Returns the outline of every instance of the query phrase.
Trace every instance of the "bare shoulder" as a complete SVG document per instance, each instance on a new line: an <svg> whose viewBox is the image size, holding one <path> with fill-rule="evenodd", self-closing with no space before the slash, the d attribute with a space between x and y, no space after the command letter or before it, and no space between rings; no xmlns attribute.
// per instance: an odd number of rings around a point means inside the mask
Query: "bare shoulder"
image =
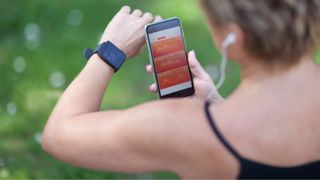
<svg viewBox="0 0 320 180"><path fill-rule="evenodd" d="M181 134L185 133L190 134L197 132L197 131L193 132L191 128L207 127L206 123L205 118L204 108L205 102L197 99L169 99L167 100L155 101L142 104L132 108L128 110L127 115L134 116L133 112L141 112L140 118L153 123L146 123L154 127L159 130L165 130L167 133L170 132L174 133L177 138L181 132ZM172 134L163 134L163 137L165 137Z"/></svg>
<svg viewBox="0 0 320 180"><path fill-rule="evenodd" d="M168 125L178 131L184 127L189 126L189 123L195 123L199 122L199 119L202 119L204 114L204 101L199 100L195 99L167 99L169 100L164 100L148 102L134 107L127 110L129 116L134 117L135 112L139 114L140 119L148 119L148 121L152 121L153 123L152 125L158 126L157 128L164 126L167 128Z"/></svg>
<svg viewBox="0 0 320 180"><path fill-rule="evenodd" d="M227 152L215 135L209 125L205 112L205 102L200 100L192 99L173 99L167 100L146 103L135 107L127 111L136 112L136 108L143 110L145 116L140 125L145 127L145 130L152 131L148 133L144 132L150 136L146 140L151 142L143 142L144 145L149 144L152 148L156 148L162 152L160 153L171 159L180 176L189 178L196 177L201 177L205 178L212 177L227 177L234 178L238 171L238 165L234 157ZM140 119L133 122L139 127L136 123L139 123Z"/></svg>
<svg viewBox="0 0 320 180"><path fill-rule="evenodd" d="M155 101L142 104L134 107L127 110L128 120L129 121L134 118L134 121L132 121L135 125L141 123L141 126L145 126L147 130L148 129L152 130L154 135L158 135L168 142L168 138L171 140L182 140L179 138L183 138L190 136L189 135L198 131L192 131L192 128L196 128L199 126L204 126L204 102L199 100L192 99L170 99L168 100Z"/></svg>

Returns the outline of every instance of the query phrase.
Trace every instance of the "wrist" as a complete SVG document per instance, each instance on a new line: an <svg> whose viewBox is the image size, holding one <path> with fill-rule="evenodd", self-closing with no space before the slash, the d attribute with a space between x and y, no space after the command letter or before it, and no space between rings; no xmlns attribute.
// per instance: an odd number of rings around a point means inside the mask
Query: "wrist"
<svg viewBox="0 0 320 180"><path fill-rule="evenodd" d="M83 53L87 60L90 60L93 55L96 55L95 58L99 57L98 59L105 62L107 64L114 69L114 73L115 72L122 66L125 61L126 57L126 54L114 44L110 41L106 41L108 42L103 42L101 43L93 50L89 48L86 48Z"/></svg>
<svg viewBox="0 0 320 180"><path fill-rule="evenodd" d="M104 42L105 42L109 41L113 44L126 55L127 58L128 56L128 52L125 45L124 44L124 43L119 40L115 38L108 37L108 38L101 39L99 43L100 44Z"/></svg>
<svg viewBox="0 0 320 180"><path fill-rule="evenodd" d="M114 68L109 65L110 64L105 63L103 59L96 53L92 55L89 60L88 63L90 62L100 65L97 67L101 67L109 72L113 73L115 72Z"/></svg>

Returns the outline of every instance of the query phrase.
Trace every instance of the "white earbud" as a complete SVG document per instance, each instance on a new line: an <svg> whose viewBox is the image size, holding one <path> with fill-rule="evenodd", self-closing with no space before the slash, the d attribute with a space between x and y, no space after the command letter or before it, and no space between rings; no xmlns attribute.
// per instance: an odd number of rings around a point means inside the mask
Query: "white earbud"
<svg viewBox="0 0 320 180"><path fill-rule="evenodd" d="M236 34L232 32L233 33L229 33L225 40L223 41L221 49L222 56L220 68L220 77L218 82L216 86L219 90L223 84L225 80L225 71L227 63L228 58L227 49L228 47L236 42L237 38L236 39Z"/></svg>
<svg viewBox="0 0 320 180"><path fill-rule="evenodd" d="M222 44L222 48L226 48L232 44L236 42L236 34L232 32L233 33L229 33L225 40L224 40Z"/></svg>

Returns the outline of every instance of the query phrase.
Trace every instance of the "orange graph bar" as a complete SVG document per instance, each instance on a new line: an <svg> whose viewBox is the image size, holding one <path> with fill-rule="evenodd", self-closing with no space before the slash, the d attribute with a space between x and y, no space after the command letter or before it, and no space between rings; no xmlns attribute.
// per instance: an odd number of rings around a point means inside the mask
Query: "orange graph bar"
<svg viewBox="0 0 320 180"><path fill-rule="evenodd" d="M160 89L163 89L172 86L189 81L190 81L190 76L188 72L189 72L187 66L182 66L184 67L177 68L158 74L158 77Z"/></svg>

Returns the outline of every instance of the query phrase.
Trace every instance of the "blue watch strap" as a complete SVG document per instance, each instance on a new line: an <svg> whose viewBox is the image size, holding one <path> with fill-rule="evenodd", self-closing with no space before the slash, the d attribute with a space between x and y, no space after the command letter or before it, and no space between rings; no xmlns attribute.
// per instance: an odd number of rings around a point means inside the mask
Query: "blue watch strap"
<svg viewBox="0 0 320 180"><path fill-rule="evenodd" d="M86 48L83 52L84 57L88 60L90 59L93 54L97 53L100 48L101 47L103 43L99 44L95 49L96 50L92 50L91 48Z"/></svg>
<svg viewBox="0 0 320 180"><path fill-rule="evenodd" d="M83 55L88 61L90 58L94 53L94 51L93 50L89 48L85 48L84 52L83 50Z"/></svg>
<svg viewBox="0 0 320 180"><path fill-rule="evenodd" d="M113 67L114 70L116 71L121 67L124 62L126 58L126 55L112 43L111 44L110 40L99 45L99 47L97 47L97 53L99 56L101 58L108 64Z"/></svg>
<svg viewBox="0 0 320 180"><path fill-rule="evenodd" d="M83 54L88 61L92 55L96 53L97 53L100 58L106 63L112 67L115 71L115 72L121 67L124 62L126 58L126 55L112 43L109 41L99 44L94 50L93 50L89 48L86 48L83 53Z"/></svg>

